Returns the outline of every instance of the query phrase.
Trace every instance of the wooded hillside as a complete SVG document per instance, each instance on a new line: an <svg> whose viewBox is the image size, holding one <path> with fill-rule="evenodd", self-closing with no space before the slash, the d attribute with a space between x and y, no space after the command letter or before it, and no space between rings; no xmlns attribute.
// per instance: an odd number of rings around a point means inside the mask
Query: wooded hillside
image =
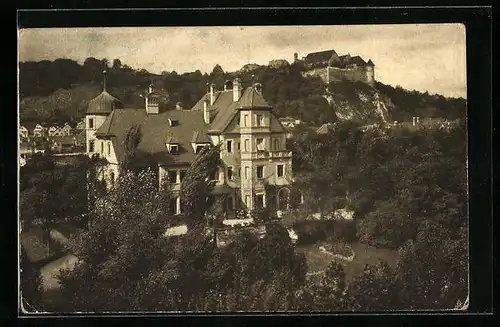
<svg viewBox="0 0 500 327"><path fill-rule="evenodd" d="M108 90L123 101L128 107L143 107L143 101L139 94L144 93L149 84L153 83L158 91L163 95L162 110L174 108L179 101L185 109L193 106L206 91L208 83L215 83L218 89L222 89L225 81L240 77L245 87L257 81L264 85L263 92L267 101L275 107L276 115L284 117L289 116L317 126L338 120L353 119L366 123L381 119L386 120L411 121L412 116L452 119L465 117L466 108L465 99L456 99L414 91L409 91L402 88L376 83L374 87L358 82L340 81L326 86L319 78L302 76L303 66L296 64L279 68L260 66L251 71L225 72L220 65L216 65L210 74L202 74L199 70L181 74L164 71L160 75L151 73L144 69L133 69L115 58L111 63L106 59L87 58L82 65L70 59L57 59L53 61L27 62L20 62L20 117L22 122L70 123L74 124L84 116L86 104L102 90L103 69L108 71L107 84Z"/></svg>

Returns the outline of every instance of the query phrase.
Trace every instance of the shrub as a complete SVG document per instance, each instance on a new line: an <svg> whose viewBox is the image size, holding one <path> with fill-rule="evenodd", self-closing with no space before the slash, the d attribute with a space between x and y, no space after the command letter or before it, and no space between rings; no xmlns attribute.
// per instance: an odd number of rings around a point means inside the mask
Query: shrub
<svg viewBox="0 0 500 327"><path fill-rule="evenodd" d="M336 241L338 242L328 243L324 246L327 251L332 253L333 254L342 255L340 256L348 257L353 256L354 252L352 248L348 243Z"/></svg>
<svg viewBox="0 0 500 327"><path fill-rule="evenodd" d="M308 220L306 221L298 221L293 224L293 228L297 234L298 238L297 243L300 244L313 244L319 241L322 241L326 239L328 235L333 235L335 221L321 220L314 221L312 220Z"/></svg>
<svg viewBox="0 0 500 327"><path fill-rule="evenodd" d="M357 240L356 232L357 234L356 224L354 220L337 220L336 222L335 220L334 235L335 239L340 240L342 240L346 242L353 242Z"/></svg>

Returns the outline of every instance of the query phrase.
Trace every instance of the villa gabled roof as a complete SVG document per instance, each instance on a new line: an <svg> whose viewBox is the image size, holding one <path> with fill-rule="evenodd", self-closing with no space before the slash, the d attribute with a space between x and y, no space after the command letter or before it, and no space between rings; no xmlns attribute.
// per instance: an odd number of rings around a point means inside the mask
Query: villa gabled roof
<svg viewBox="0 0 500 327"><path fill-rule="evenodd" d="M237 102L232 102L224 108L219 109L217 114L214 119L209 128L210 131L215 131L222 132L226 129L233 119L237 114L240 109L253 108L271 109L272 108L263 97L261 93L257 91L254 87L247 87Z"/></svg>
<svg viewBox="0 0 500 327"><path fill-rule="evenodd" d="M140 126L142 135L141 140L137 148L138 152L145 154L158 163L167 165L174 164L188 164L193 161L196 155L191 145L192 134L194 130L202 134L207 132L207 127L203 119L203 112L199 111L185 110L171 110L159 114L147 115L145 108L141 109L115 109L112 114L108 116L106 120L100 128L96 131L96 136L107 136L111 138L115 152L119 161L124 160L124 150L123 143L130 128L136 123ZM174 141L179 144L179 151L177 155L172 155L167 152L166 143ZM169 119L179 121L178 125L170 126Z"/></svg>

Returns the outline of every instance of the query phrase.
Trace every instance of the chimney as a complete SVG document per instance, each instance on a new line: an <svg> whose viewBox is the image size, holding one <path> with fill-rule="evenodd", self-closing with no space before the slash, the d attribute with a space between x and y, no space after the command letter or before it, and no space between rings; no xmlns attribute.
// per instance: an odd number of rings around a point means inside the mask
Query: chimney
<svg viewBox="0 0 500 327"><path fill-rule="evenodd" d="M233 102L237 102L240 98L242 94L241 81L239 78L235 78L233 82Z"/></svg>
<svg viewBox="0 0 500 327"><path fill-rule="evenodd" d="M419 117L416 117L416 122L418 125L419 121Z"/></svg>
<svg viewBox="0 0 500 327"><path fill-rule="evenodd" d="M215 101L215 88L216 86L213 82L210 86L210 105L213 105Z"/></svg>
<svg viewBox="0 0 500 327"><path fill-rule="evenodd" d="M208 109L208 100L204 100L203 105L204 103L203 112L204 120L206 124L209 124L210 122L210 113Z"/></svg>
<svg viewBox="0 0 500 327"><path fill-rule="evenodd" d="M297 62L298 60L298 54L296 51L294 54L294 62Z"/></svg>
<svg viewBox="0 0 500 327"><path fill-rule="evenodd" d="M148 90L148 94L153 92L153 86L154 85L150 84Z"/></svg>
<svg viewBox="0 0 500 327"><path fill-rule="evenodd" d="M183 108L183 106L181 102L177 102L176 105L176 110L182 110Z"/></svg>
<svg viewBox="0 0 500 327"><path fill-rule="evenodd" d="M416 122L416 117L412 117L412 125L415 126Z"/></svg>
<svg viewBox="0 0 500 327"><path fill-rule="evenodd" d="M227 80L226 80L224 84L224 91L226 91L232 88L231 83L231 81Z"/></svg>

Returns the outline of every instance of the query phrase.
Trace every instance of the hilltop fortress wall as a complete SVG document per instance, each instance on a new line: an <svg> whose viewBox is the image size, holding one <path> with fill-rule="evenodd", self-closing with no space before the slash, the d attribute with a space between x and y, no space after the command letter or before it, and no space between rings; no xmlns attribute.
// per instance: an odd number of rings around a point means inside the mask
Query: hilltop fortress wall
<svg viewBox="0 0 500 327"><path fill-rule="evenodd" d="M368 67L341 68L336 67L326 66L328 67L317 68L313 68L303 72L303 76L317 76L321 78L327 84L331 82L338 81L347 80L353 82L360 81L369 84L373 84L375 80L374 79L374 73L372 68Z"/></svg>

